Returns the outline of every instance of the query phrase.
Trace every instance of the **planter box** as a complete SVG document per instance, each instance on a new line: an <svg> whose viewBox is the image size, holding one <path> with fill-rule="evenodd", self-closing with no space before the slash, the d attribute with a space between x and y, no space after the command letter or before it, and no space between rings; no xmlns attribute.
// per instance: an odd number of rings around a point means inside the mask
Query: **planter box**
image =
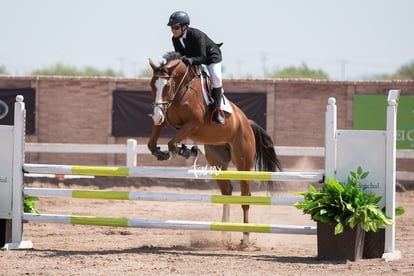
<svg viewBox="0 0 414 276"><path fill-rule="evenodd" d="M7 243L11 241L11 220L4 219L0 219L0 248L1 248Z"/></svg>
<svg viewBox="0 0 414 276"><path fill-rule="evenodd" d="M346 260L357 261L363 257L365 231L359 227L355 227L354 229L347 227L344 230L342 234L334 235L334 230L335 226L326 224L325 223L317 222L317 239L318 259L323 260Z"/></svg>
<svg viewBox="0 0 414 276"><path fill-rule="evenodd" d="M383 252L384 254L385 240L385 228L381 228L383 229L378 229L378 231L376 232L366 232L365 235L364 247L363 254L363 258L382 258Z"/></svg>

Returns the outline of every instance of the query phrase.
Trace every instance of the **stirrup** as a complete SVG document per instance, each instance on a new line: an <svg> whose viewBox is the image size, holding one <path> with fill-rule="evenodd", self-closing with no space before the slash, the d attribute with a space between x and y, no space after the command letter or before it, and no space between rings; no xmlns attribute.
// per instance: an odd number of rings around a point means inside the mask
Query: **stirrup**
<svg viewBox="0 0 414 276"><path fill-rule="evenodd" d="M224 112L221 108L217 107L216 107L211 111L210 122L218 124L224 124L225 122L225 117ZM221 115L222 120L218 119L220 118L219 116ZM215 118L215 116L216 112L217 114Z"/></svg>

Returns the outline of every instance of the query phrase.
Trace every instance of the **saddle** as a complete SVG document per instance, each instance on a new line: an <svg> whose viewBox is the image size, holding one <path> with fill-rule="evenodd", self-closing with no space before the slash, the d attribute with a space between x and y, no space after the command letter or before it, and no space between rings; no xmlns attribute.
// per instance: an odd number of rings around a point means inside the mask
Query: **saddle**
<svg viewBox="0 0 414 276"><path fill-rule="evenodd" d="M201 76L203 81L202 86L202 91L205 102L207 104L208 108L205 115L207 119L209 119L212 111L213 111L214 107L214 101L211 95L212 89L212 82L210 77L209 74L198 65L194 66L195 73L199 76ZM229 114L233 113L232 107L227 99L223 93L222 98L221 109L225 112Z"/></svg>
<svg viewBox="0 0 414 276"><path fill-rule="evenodd" d="M208 73L204 70L203 70L202 66L198 65L194 65L193 68L194 71L197 76L201 76L202 81L203 80L202 86L202 90L203 94L205 91L208 97L209 103L206 103L209 105L213 102L211 97L212 85L211 79Z"/></svg>

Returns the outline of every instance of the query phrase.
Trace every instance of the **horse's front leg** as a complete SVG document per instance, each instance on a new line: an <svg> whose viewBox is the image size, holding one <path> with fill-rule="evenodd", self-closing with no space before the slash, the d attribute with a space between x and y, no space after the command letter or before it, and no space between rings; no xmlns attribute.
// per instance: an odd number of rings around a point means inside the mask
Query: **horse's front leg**
<svg viewBox="0 0 414 276"><path fill-rule="evenodd" d="M168 151L161 151L159 147L157 147L157 143L159 136L166 125L165 123L161 125L155 125L153 126L150 139L147 144L148 148L152 154L152 155L156 156L158 160L167 160L171 157Z"/></svg>

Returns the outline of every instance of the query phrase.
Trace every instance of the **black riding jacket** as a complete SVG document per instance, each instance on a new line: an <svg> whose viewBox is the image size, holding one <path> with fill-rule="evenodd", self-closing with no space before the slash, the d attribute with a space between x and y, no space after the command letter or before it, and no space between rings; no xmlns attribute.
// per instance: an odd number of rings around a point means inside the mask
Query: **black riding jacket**
<svg viewBox="0 0 414 276"><path fill-rule="evenodd" d="M194 64L202 64L209 65L213 63L217 63L222 61L222 57L220 47L223 44L217 44L212 41L205 33L195 28L188 27L186 35L185 42L186 48L182 45L179 38L172 38L173 45L176 52L178 52L182 55L191 58Z"/></svg>

